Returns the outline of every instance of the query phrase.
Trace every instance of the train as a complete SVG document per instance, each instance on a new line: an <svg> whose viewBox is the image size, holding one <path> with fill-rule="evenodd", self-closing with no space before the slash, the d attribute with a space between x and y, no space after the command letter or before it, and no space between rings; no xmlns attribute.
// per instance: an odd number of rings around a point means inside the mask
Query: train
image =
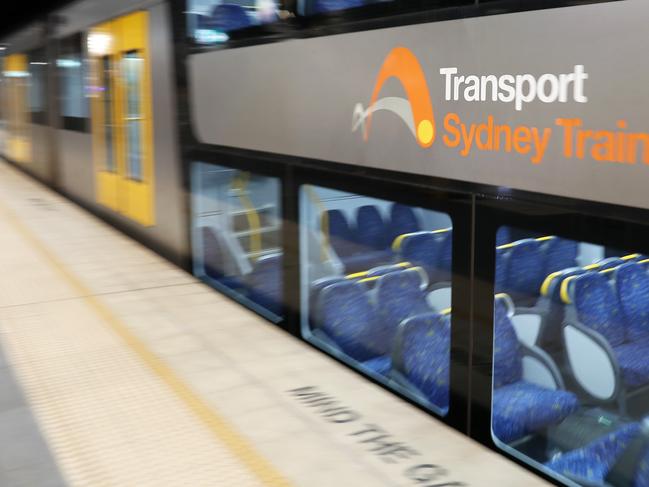
<svg viewBox="0 0 649 487"><path fill-rule="evenodd" d="M649 485L649 202L645 183L649 169L649 68L643 63L649 44L645 26L649 5L645 0L141 0L74 0L0 38L0 156L198 277L210 286L437 419L557 485L640 487Z"/></svg>

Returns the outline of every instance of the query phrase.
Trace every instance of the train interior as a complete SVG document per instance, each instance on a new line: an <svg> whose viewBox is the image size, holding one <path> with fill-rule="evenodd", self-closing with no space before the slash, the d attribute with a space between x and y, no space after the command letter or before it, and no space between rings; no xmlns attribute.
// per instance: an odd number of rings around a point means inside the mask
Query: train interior
<svg viewBox="0 0 649 487"><path fill-rule="evenodd" d="M494 311L494 357L492 400L492 436L499 446L545 470L585 485L601 485L607 475L645 476L649 454L639 459L631 446L649 409L649 364L642 356L649 352L649 311L638 293L649 292L649 258L639 254L503 226L497 234ZM301 321L302 336L317 347L438 414L445 415L449 407L452 241L452 219L445 213L330 188L306 185L300 189ZM282 289L280 232L279 181L275 178L197 162L192 173L195 268L196 274L269 316L281 316ZM592 469L593 463L608 462L608 469ZM635 466L614 468L620 458Z"/></svg>
<svg viewBox="0 0 649 487"><path fill-rule="evenodd" d="M553 236L528 236L498 246L496 250L494 332L494 355L492 432L496 440L556 472L583 485L601 485L605 480L615 485L646 485L649 480L649 454L639 433L649 410L649 363L646 359L649 343L649 311L646 293L649 289L648 259L643 255ZM508 236L525 233L509 227L501 227L498 235L500 241L511 240Z"/></svg>

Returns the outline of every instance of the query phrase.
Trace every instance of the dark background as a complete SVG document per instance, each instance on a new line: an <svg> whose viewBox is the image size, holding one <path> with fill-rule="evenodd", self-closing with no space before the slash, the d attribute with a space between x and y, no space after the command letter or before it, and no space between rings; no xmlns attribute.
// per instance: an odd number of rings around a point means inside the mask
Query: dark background
<svg viewBox="0 0 649 487"><path fill-rule="evenodd" d="M0 10L0 36L4 36L20 28L31 21L44 16L57 8L71 2L69 0L0 0L2 7ZM112 0L104 0L109 2Z"/></svg>

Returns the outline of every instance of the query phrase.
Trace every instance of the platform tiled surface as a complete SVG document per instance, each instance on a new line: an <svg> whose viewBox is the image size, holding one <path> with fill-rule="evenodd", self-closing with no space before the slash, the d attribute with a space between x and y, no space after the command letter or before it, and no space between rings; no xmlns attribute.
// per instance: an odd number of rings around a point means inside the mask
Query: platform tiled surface
<svg viewBox="0 0 649 487"><path fill-rule="evenodd" d="M144 248L8 166L0 163L0 326L0 336L7 372L15 376L14 395L24 397L23 402L6 406L0 398L0 475L14 475L13 485L146 486L236 486L259 485L342 486L385 486L448 485L497 486L544 485L540 480L439 423L223 297ZM4 427L11 413L26 417L13 423L13 435L34 443L34 469L12 466L3 459ZM12 387L0 372L0 395ZM314 391L329 395L316 403ZM36 474L50 483L34 480Z"/></svg>

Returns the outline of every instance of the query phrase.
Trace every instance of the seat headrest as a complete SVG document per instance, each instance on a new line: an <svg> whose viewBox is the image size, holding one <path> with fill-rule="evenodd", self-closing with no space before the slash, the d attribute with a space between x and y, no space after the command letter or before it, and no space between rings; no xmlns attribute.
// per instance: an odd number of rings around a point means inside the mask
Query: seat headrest
<svg viewBox="0 0 649 487"><path fill-rule="evenodd" d="M415 283L420 290L424 290L427 289L429 282L427 272L421 267L417 266L415 267L411 267L406 269L385 274L380 276L376 276L368 279L377 280L377 289L386 285L398 283Z"/></svg>

